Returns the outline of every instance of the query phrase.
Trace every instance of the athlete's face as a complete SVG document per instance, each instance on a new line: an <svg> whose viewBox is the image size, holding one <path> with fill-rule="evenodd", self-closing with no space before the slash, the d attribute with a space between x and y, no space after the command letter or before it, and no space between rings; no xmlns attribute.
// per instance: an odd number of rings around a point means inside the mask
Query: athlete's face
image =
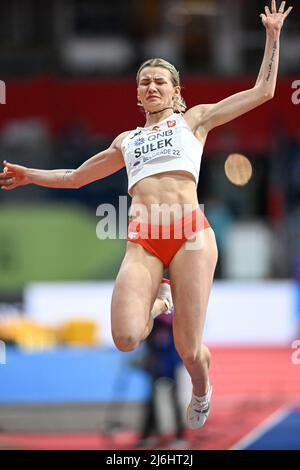
<svg viewBox="0 0 300 470"><path fill-rule="evenodd" d="M155 111L173 105L173 100L175 95L180 93L180 87L172 84L170 71L162 67L145 67L140 73L137 94L138 98L146 111Z"/></svg>

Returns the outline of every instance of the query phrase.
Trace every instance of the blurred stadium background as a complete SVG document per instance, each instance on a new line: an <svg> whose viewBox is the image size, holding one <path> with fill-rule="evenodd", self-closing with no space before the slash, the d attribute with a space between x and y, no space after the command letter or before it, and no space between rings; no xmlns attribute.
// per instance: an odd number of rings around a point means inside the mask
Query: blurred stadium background
<svg viewBox="0 0 300 470"><path fill-rule="evenodd" d="M211 377L215 392L211 417L203 430L186 434L185 447L189 449L227 449L231 448L300 449L300 298L300 95L300 9L295 5L282 33L279 77L275 98L260 108L212 132L206 144L199 184L199 198L216 233L220 256L207 319L206 340L213 353ZM134 449L140 431L145 404L150 392L148 375L134 366L134 354L119 353L113 346L109 326L109 309L112 286L125 249L125 240L99 240L96 236L97 208L101 203L119 204L119 196L126 196L126 171L78 190L64 190L30 187L0 194L0 448L43 449ZM0 5L0 78L3 82L0 110L0 148L2 160L47 169L76 167L93 154L105 148L119 132L144 124L136 103L135 71L141 62L149 57L162 57L174 63L181 72L184 96L188 105L216 101L254 84L262 59L265 35L259 16L265 5L264 1L222 0L112 0L11 0ZM251 181L244 187L233 186L224 175L224 164L228 153L242 153L250 159L254 172ZM179 376L183 410L189 398L190 386L182 369ZM168 435L161 447L173 448Z"/></svg>

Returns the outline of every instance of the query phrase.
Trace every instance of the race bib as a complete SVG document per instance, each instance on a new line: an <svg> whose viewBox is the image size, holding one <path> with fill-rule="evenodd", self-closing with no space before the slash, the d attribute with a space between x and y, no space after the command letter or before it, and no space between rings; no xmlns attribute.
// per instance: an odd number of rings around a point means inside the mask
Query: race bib
<svg viewBox="0 0 300 470"><path fill-rule="evenodd" d="M173 128L167 128L156 132L138 133L128 142L126 150L129 156L129 164L132 171L141 169L146 164L148 164L159 158L180 158L182 154L180 130L177 126Z"/></svg>

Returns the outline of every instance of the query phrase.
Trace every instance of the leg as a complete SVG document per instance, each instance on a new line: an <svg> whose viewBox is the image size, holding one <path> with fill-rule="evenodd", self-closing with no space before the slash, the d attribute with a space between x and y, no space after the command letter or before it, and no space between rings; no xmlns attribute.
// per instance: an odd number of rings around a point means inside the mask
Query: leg
<svg viewBox="0 0 300 470"><path fill-rule="evenodd" d="M202 337L206 311L215 268L217 260L217 250L214 233L210 227L198 233L201 238L201 247L196 250L187 250L185 243L174 257L169 268L175 314L173 323L174 339L177 350L181 357L187 370L190 374L193 386L193 393L198 396L202 396L207 392L208 386L208 370L210 359L210 353L208 349L202 342Z"/></svg>
<svg viewBox="0 0 300 470"><path fill-rule="evenodd" d="M153 320L150 313L156 297L163 274L163 266L162 262L139 245L128 242L126 253L116 280L112 298L111 312L112 334L116 347L122 351L129 351L137 347L140 341L144 339L150 332L152 328Z"/></svg>
<svg viewBox="0 0 300 470"><path fill-rule="evenodd" d="M151 315L153 319L155 318L162 313L164 313L168 310L164 301L161 299L157 297L154 303L151 313Z"/></svg>
<svg viewBox="0 0 300 470"><path fill-rule="evenodd" d="M161 283L159 289L156 300L155 300L151 313L152 318L154 319L159 315L163 313L171 313L172 307L173 309L173 304L170 285L170 281L167 279L163 278Z"/></svg>

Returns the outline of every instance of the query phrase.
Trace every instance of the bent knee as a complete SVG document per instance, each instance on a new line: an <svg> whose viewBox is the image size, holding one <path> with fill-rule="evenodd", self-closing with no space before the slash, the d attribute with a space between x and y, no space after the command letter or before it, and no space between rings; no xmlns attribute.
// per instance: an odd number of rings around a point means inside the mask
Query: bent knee
<svg viewBox="0 0 300 470"><path fill-rule="evenodd" d="M198 350L184 350L180 352L178 351L180 356L184 363L184 364L192 366L193 365L200 360L200 354Z"/></svg>
<svg viewBox="0 0 300 470"><path fill-rule="evenodd" d="M121 351L124 352L128 352L133 350L137 348L140 342L140 338L135 337L132 335L113 335L114 342L116 347Z"/></svg>
<svg viewBox="0 0 300 470"><path fill-rule="evenodd" d="M204 364L210 363L210 353L207 347L203 344L201 346L177 348L177 350L181 358L186 365L192 366L200 362Z"/></svg>

